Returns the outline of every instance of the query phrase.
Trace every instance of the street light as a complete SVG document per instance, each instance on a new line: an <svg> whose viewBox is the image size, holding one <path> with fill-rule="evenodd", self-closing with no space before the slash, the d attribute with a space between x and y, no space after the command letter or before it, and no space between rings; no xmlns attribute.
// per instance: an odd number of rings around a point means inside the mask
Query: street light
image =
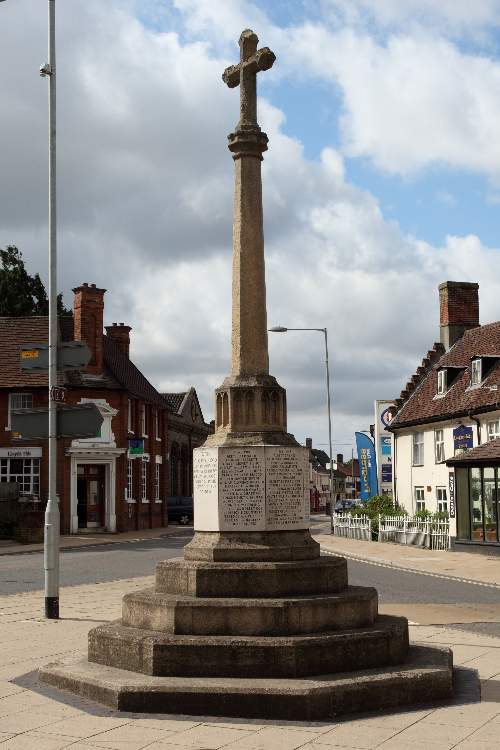
<svg viewBox="0 0 500 750"><path fill-rule="evenodd" d="M59 619L59 565L60 521L56 479L57 465L57 422L56 403L52 400L53 388L57 387L57 235L56 208L56 66L55 43L55 0L48 0L48 62L40 67L39 72L42 77L48 77L49 83L48 111L49 127L49 177L48 181L49 197L48 223L49 227L49 252L48 256L49 276L49 366L48 377L49 399L48 417L49 421L48 440L48 498L45 515L44 550L45 596L45 618L52 619Z"/></svg>
<svg viewBox="0 0 500 750"><path fill-rule="evenodd" d="M270 332L281 333L285 333L289 331L314 331L324 333L325 351L326 381L327 399L328 428L329 432L330 473L330 508L331 528L333 533L333 515L334 511L333 496L333 479L334 475L333 464L332 439L331 410L330 383L327 328L289 328L281 326L276 326L269 329Z"/></svg>

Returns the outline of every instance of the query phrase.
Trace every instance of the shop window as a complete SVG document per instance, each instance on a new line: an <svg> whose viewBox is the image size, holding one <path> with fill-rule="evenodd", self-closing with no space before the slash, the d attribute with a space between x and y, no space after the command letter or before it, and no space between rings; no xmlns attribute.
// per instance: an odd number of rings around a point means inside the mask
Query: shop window
<svg viewBox="0 0 500 750"><path fill-rule="evenodd" d="M443 429L439 429L434 431L435 446L435 463L443 463L445 460L444 437L444 433Z"/></svg>
<svg viewBox="0 0 500 750"><path fill-rule="evenodd" d="M498 541L497 536L497 502L496 473L494 467L485 467L483 470L483 499L484 535L486 541L493 542Z"/></svg>
<svg viewBox="0 0 500 750"><path fill-rule="evenodd" d="M414 496L415 502L416 512L423 511L425 510L425 506L424 487L414 487Z"/></svg>
<svg viewBox="0 0 500 750"><path fill-rule="evenodd" d="M40 459L17 459L2 458L0 461L0 482L16 482L19 486L21 495L39 498L40 484Z"/></svg>
<svg viewBox="0 0 500 750"><path fill-rule="evenodd" d="M467 468L459 467L455 470L456 488L457 538L466 540L470 539L471 533L470 525L471 519L471 515L469 511L469 473Z"/></svg>
<svg viewBox="0 0 500 750"><path fill-rule="evenodd" d="M420 431L413 434L413 465L415 466L424 464L424 431Z"/></svg>
<svg viewBox="0 0 500 750"><path fill-rule="evenodd" d="M436 489L437 511L441 513L448 513L447 489L444 487L437 487Z"/></svg>
<svg viewBox="0 0 500 750"><path fill-rule="evenodd" d="M481 479L481 469L475 467L470 469L470 489L471 511L471 540L484 541L483 522L482 484Z"/></svg>

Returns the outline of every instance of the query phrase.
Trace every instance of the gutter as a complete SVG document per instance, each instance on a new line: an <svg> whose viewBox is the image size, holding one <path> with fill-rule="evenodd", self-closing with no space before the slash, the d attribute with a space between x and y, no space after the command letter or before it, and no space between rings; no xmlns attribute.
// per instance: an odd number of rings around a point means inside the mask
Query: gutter
<svg viewBox="0 0 500 750"><path fill-rule="evenodd" d="M479 419L477 419L474 415L473 417L472 411L469 410L468 415L468 416L471 420L475 422L477 431L477 438L478 446L481 445L481 438L480 427L481 427Z"/></svg>

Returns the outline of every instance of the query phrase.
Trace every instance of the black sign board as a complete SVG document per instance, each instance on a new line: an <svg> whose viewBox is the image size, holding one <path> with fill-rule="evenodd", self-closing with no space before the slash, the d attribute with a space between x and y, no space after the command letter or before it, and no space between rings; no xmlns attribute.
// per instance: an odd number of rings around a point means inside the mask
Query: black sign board
<svg viewBox="0 0 500 750"><path fill-rule="evenodd" d="M449 473L449 514L450 518L454 518L456 513L455 488L455 475L454 471Z"/></svg>
<svg viewBox="0 0 500 750"><path fill-rule="evenodd" d="M67 371L79 370L86 366L91 358L91 352L85 342L77 341L72 341L58 344L58 356L57 369ZM20 347L20 366L23 371L47 371L49 368L49 348L48 344L40 343L34 344L25 344Z"/></svg>
<svg viewBox="0 0 500 750"><path fill-rule="evenodd" d="M79 405L64 406L57 408L57 437L82 438L90 438L99 436L103 418L97 406L92 403ZM11 410L11 431L16 434L16 439L43 439L48 438L48 408L35 408L29 409Z"/></svg>

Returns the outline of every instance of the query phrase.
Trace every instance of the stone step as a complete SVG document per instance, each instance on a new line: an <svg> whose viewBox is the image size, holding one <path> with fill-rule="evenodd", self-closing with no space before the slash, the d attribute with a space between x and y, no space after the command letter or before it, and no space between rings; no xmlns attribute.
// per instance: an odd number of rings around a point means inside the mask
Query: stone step
<svg viewBox="0 0 500 750"><path fill-rule="evenodd" d="M285 637L245 636L201 636L173 635L127 627L118 622L97 627L89 632L89 661L145 674L163 676L294 677L333 672L340 672L394 665L405 660L408 649L408 624L406 618L379 615L372 627Z"/></svg>
<svg viewBox="0 0 500 750"><path fill-rule="evenodd" d="M433 647L411 646L405 664L342 674L295 679L255 679L204 677L160 677L148 676L85 661L67 665L50 665L40 670L40 680L53 686L122 711L270 719L313 721L326 720L345 713L393 708L450 699L452 692L452 659L450 650Z"/></svg>
<svg viewBox="0 0 500 750"><path fill-rule="evenodd" d="M305 561L283 562L263 562L219 563L195 561L188 561L181 558L160 561L156 568L156 592L202 597L265 597L275 598L293 596L334 593L344 590L347 585L347 564L345 558L333 556L326 556Z"/></svg>
<svg viewBox="0 0 500 750"><path fill-rule="evenodd" d="M160 593L150 590L134 592L124 596L122 608L122 625L129 627L175 634L206 635L219 635L282 636L372 626L378 612L378 597L375 589L366 587L348 587L345 591L334 594L273 599L229 598L199 598Z"/></svg>

